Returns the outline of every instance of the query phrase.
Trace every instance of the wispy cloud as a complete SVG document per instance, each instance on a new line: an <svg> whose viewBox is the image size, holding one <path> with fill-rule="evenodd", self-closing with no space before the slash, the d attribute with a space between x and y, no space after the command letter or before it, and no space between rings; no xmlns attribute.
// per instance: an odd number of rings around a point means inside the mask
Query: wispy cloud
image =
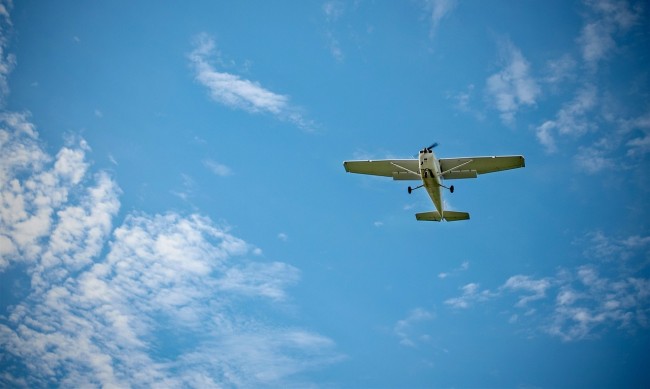
<svg viewBox="0 0 650 389"><path fill-rule="evenodd" d="M232 169L226 165L220 163L208 158L203 160L203 165L216 175L222 177L226 177L232 175Z"/></svg>
<svg viewBox="0 0 650 389"><path fill-rule="evenodd" d="M553 153L557 151L556 142L557 136L566 136L579 137L590 131L595 129L594 121L589 118L588 114L595 109L597 102L597 90L595 86L591 84L585 84L582 88L577 91L573 99L563 105L561 109L557 112L555 119L546 121L536 128L536 135L538 140L545 148L548 153Z"/></svg>
<svg viewBox="0 0 650 389"><path fill-rule="evenodd" d="M560 58L548 60L545 67L545 74L543 81L548 84L555 86L560 84L563 82L574 79L576 76L577 61L569 54L563 54Z"/></svg>
<svg viewBox="0 0 650 389"><path fill-rule="evenodd" d="M479 283L468 283L460 288L462 292L461 296L447 299L444 303L454 308L461 309L469 308L472 305L477 302L485 302L497 295L488 289L481 290Z"/></svg>
<svg viewBox="0 0 650 389"><path fill-rule="evenodd" d="M259 309L273 309L291 300L286 288L300 280L300 270L286 263L253 261L258 249L201 215L127 213L122 223L113 229L113 221L119 211L119 186L106 172L90 173L86 155L90 149L83 141L63 148L53 157L46 153L38 140L34 126L26 122L27 115L4 114L12 120L2 122L0 136L0 272L20 263L32 281L26 297L7 308L6 316L0 317L0 346L3 351L3 374L0 378L0 385L89 387L164 386L168 387L279 386L292 385L293 375L341 360L331 339L305 329L274 325L255 318L242 303L253 301Z"/></svg>
<svg viewBox="0 0 650 389"><path fill-rule="evenodd" d="M595 174L605 170L614 168L615 164L613 160L608 157L611 147L607 138L603 138L590 146L580 146L574 158L574 160L578 168L588 174Z"/></svg>
<svg viewBox="0 0 650 389"><path fill-rule="evenodd" d="M549 324L545 327L545 331L566 341L574 341L596 336L600 331L610 327L619 328L625 330L632 330L637 327L646 327L650 326L648 304L650 300L650 280L633 277L614 279L601 277L593 266L582 266L573 274L565 275L555 301L555 307Z"/></svg>
<svg viewBox="0 0 650 389"><path fill-rule="evenodd" d="M345 2L334 0L324 2L322 9L327 24L327 28L325 34L326 42L329 49L330 53L335 60L339 62L343 62L345 58L341 45L334 31L334 26L337 22L345 13Z"/></svg>
<svg viewBox="0 0 650 389"><path fill-rule="evenodd" d="M640 17L640 10L631 8L628 2L624 0L588 0L584 1L591 13L587 18L579 36L577 40L580 46L583 59L592 70L596 68L599 62L609 56L611 52L615 50L617 46L615 35L620 32L624 32L637 23Z"/></svg>
<svg viewBox="0 0 650 389"><path fill-rule="evenodd" d="M519 307L525 307L529 302L541 299L546 297L546 292L551 285L551 282L547 279L536 280L524 275L516 275L509 278L501 288L513 291L519 291L528 292L528 295L520 297L516 305Z"/></svg>
<svg viewBox="0 0 650 389"><path fill-rule="evenodd" d="M630 119L622 120L621 131L626 134L635 131L637 135L627 141L625 145L627 148L626 155L629 157L642 157L650 153L650 111L646 111L640 115Z"/></svg>
<svg viewBox="0 0 650 389"><path fill-rule="evenodd" d="M576 244L584 245L585 249L582 253L587 257L608 262L623 263L627 261L640 251L644 253L650 245L650 236L636 235L632 235L624 237L609 235L600 230L588 232L582 239L576 241Z"/></svg>
<svg viewBox="0 0 650 389"><path fill-rule="evenodd" d="M500 116L503 122L509 125L513 124L517 113L522 106L532 106L536 104L536 100L541 91L536 81L530 74L529 64L522 54L520 50L509 41L504 41L501 46L503 64L503 69L487 78L486 85L487 92L495 108L500 112Z"/></svg>
<svg viewBox="0 0 650 389"><path fill-rule="evenodd" d="M210 96L213 100L230 107L256 113L260 112L271 114L280 119L288 121L305 130L313 130L313 122L303 117L298 108L290 104L288 96L273 92L263 87L257 82L244 79L237 75L217 70L212 62L217 55L216 46L214 40L206 34L201 34L194 38L194 49L189 55L190 62L195 72L195 80L209 90Z"/></svg>
<svg viewBox="0 0 650 389"><path fill-rule="evenodd" d="M644 119L647 114L628 102L622 101L603 84L599 74L600 65L607 62L621 62L629 70L641 65L634 55L624 55L625 51L620 49L627 41L626 36L635 32L634 28L639 26L644 11L639 2L634 3L623 0L584 0L583 26L576 40L580 54L577 63L569 53L548 63L546 81L549 86L556 89L576 87L570 99L561 104L554 117L544 121L535 128L536 138L548 154L558 152L559 145L569 140L582 140L573 152L575 165L581 171L587 174L597 174L617 167L632 168L650 151L650 139L647 135L650 121ZM633 86L631 94L621 99L644 99L646 94L634 92ZM585 134L596 135L592 141L584 142ZM631 119L630 111L637 111ZM578 75L574 70L582 70ZM640 109L647 111L647 106ZM635 138L630 139L632 132ZM624 105L624 109L617 108Z"/></svg>
<svg viewBox="0 0 650 389"><path fill-rule="evenodd" d="M604 331L614 328L626 331L650 327L650 280L636 275L640 261L642 268L648 264L647 249L650 245L650 236L632 235L625 237L611 237L599 231L589 233L575 244L585 245L584 260L595 263L581 265L574 269L561 268L554 276L538 278L529 275L519 274L510 277L493 292L488 289L482 289L478 283L468 283L460 288L462 292L460 296L445 300L445 304L456 309L468 309L474 305L507 298L515 296L514 313L510 317L510 323L518 323L520 317L527 317L532 326L532 330L568 341L575 341L597 336ZM635 266L627 266L632 259L637 259ZM524 314L520 316L521 309Z"/></svg>
<svg viewBox="0 0 650 389"><path fill-rule="evenodd" d="M423 3L424 8L428 15L431 24L430 31L430 37L434 38L437 31L441 23L444 18L451 14L457 5L457 0L424 0Z"/></svg>
<svg viewBox="0 0 650 389"><path fill-rule="evenodd" d="M446 272L441 272L438 274L438 278L443 279L447 278L452 275L456 275L469 269L469 263L468 261L464 261L459 267L455 268L450 271Z"/></svg>
<svg viewBox="0 0 650 389"><path fill-rule="evenodd" d="M9 92L7 78L17 63L15 55L11 53L7 53L8 37L10 34L13 26L10 15L10 12L13 5L12 1L6 1L4 0L0 2L0 106L3 106L6 98Z"/></svg>
<svg viewBox="0 0 650 389"><path fill-rule="evenodd" d="M426 329L426 324L434 319L435 315L431 312L422 308L416 308L411 311L406 318L397 321L393 329L394 334L399 338L399 343L404 346L411 347L417 347L418 344L425 343L431 338Z"/></svg>
<svg viewBox="0 0 650 389"><path fill-rule="evenodd" d="M476 98L475 86L473 84L469 84L465 90L455 93L448 93L447 98L455 102L455 108L462 112L471 114L473 116L478 120L485 120L485 114L479 110L473 107L472 100Z"/></svg>

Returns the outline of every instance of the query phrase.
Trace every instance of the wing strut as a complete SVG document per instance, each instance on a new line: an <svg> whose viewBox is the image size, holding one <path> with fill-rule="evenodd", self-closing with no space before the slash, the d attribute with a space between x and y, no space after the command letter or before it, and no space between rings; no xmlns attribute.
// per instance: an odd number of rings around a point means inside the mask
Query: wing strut
<svg viewBox="0 0 650 389"><path fill-rule="evenodd" d="M397 164L393 162L390 162L390 164L407 172L412 174L419 175L419 173L417 173L411 170Z"/></svg>
<svg viewBox="0 0 650 389"><path fill-rule="evenodd" d="M447 171L442 172L440 175L443 176L448 173L460 167L468 164L474 161L471 159L459 165L447 170Z"/></svg>

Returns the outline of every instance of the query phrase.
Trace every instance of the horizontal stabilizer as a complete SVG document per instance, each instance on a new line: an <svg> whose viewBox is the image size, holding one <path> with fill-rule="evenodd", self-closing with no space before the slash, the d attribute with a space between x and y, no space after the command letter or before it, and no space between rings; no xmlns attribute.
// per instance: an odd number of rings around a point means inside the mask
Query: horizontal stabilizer
<svg viewBox="0 0 650 389"><path fill-rule="evenodd" d="M447 221L452 221L467 220L470 218L468 212L462 212L445 210L443 213L443 219ZM441 217L439 211L430 211L432 212L416 213L416 219L420 221L441 221Z"/></svg>

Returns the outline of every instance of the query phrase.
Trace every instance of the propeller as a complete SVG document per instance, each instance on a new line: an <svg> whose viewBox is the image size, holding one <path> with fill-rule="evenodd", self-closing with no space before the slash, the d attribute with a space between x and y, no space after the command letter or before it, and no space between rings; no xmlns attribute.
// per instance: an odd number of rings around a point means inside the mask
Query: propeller
<svg viewBox="0 0 650 389"><path fill-rule="evenodd" d="M430 145L431 146L425 148L420 151L420 153L427 152L431 152L433 148L437 147L439 144L438 142L434 142L434 143ZM412 156L415 158L418 156L416 155Z"/></svg>
<svg viewBox="0 0 650 389"><path fill-rule="evenodd" d="M428 151L432 151L431 150L439 145L438 142L434 142L434 143L430 145L430 146L426 148Z"/></svg>

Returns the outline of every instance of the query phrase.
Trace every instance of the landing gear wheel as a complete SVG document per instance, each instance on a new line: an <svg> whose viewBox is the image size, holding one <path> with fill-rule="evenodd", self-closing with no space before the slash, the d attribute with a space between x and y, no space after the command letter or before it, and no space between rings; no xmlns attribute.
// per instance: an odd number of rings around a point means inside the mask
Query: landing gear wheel
<svg viewBox="0 0 650 389"><path fill-rule="evenodd" d="M452 184L450 187L450 193L454 193L454 187Z"/></svg>
<svg viewBox="0 0 650 389"><path fill-rule="evenodd" d="M412 193L412 189L409 185L408 189L408 193L411 194Z"/></svg>

